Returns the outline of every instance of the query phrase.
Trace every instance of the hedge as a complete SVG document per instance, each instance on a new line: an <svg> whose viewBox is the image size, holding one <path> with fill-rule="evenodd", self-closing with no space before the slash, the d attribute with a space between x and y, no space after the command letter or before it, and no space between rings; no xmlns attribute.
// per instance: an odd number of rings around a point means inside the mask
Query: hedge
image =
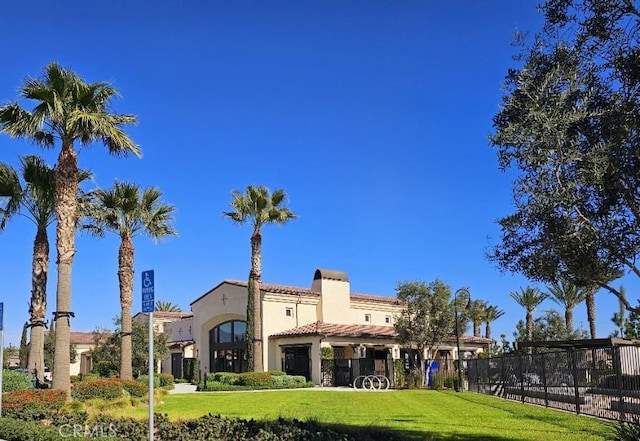
<svg viewBox="0 0 640 441"><path fill-rule="evenodd" d="M3 415L28 421L49 418L54 414L60 411L61 407L65 404L67 396L65 391L61 390L43 389L30 389L3 393Z"/></svg>
<svg viewBox="0 0 640 441"><path fill-rule="evenodd" d="M28 389L32 387L32 383L29 378L27 373L13 370L8 370L3 370L2 392L10 392L18 390L24 390Z"/></svg>

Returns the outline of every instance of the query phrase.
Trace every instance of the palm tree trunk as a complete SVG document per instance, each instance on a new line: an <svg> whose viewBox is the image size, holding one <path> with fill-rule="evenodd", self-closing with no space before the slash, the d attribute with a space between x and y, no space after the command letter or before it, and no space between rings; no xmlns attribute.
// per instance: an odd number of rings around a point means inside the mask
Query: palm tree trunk
<svg viewBox="0 0 640 441"><path fill-rule="evenodd" d="M261 292L261 236L259 228L256 228L251 237L251 247L252 251L250 279L251 281L250 287L252 291L250 300L253 304L253 371L260 372L264 370L263 364L262 323Z"/></svg>
<svg viewBox="0 0 640 441"><path fill-rule="evenodd" d="M526 324L527 342L531 342L533 338L533 311L528 309L527 308L526 317ZM532 347L528 347L528 353L530 356L533 352L533 348Z"/></svg>
<svg viewBox="0 0 640 441"><path fill-rule="evenodd" d="M591 339L596 339L596 314L595 299L595 295L596 294L592 293L587 295L585 300L586 304L588 323L589 321L590 335Z"/></svg>
<svg viewBox="0 0 640 441"><path fill-rule="evenodd" d="M34 242L32 269L32 290L29 310L30 316L30 341L27 367L31 370L35 370L39 381L44 381L44 332L46 312L46 290L49 262L49 244L46 227L39 227Z"/></svg>
<svg viewBox="0 0 640 441"><path fill-rule="evenodd" d="M487 339L491 339L491 326L489 321L487 321L485 325L485 336Z"/></svg>
<svg viewBox="0 0 640 441"><path fill-rule="evenodd" d="M134 267L133 269L134 255L134 249L130 239L122 239L119 250L119 260L118 273L120 293L121 313L121 346L120 369L120 378L124 380L133 379L132 366L132 318L131 314Z"/></svg>
<svg viewBox="0 0 640 441"><path fill-rule="evenodd" d="M474 329L474 337L480 337L481 335L481 323L483 322L478 321L474 321L473 325Z"/></svg>
<svg viewBox="0 0 640 441"><path fill-rule="evenodd" d="M572 334L574 330L573 325L573 310L569 308L565 309L565 320L567 331Z"/></svg>
<svg viewBox="0 0 640 441"><path fill-rule="evenodd" d="M75 228L77 212L78 174L76 153L73 149L73 142L65 139L62 143L62 147L56 168L56 184L55 207L57 220L56 239L58 274L56 297L56 310L54 318L56 322L54 366L53 371L53 388L65 390L70 400L70 321L71 315L71 278L73 258L75 253Z"/></svg>

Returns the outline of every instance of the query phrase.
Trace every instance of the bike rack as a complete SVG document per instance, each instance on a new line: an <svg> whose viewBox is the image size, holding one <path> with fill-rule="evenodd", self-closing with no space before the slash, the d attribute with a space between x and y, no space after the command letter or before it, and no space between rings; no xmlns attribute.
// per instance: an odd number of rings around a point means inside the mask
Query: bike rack
<svg viewBox="0 0 640 441"><path fill-rule="evenodd" d="M390 386L390 382L388 378L384 375L362 375L355 378L352 385L354 389L373 390L388 390Z"/></svg>

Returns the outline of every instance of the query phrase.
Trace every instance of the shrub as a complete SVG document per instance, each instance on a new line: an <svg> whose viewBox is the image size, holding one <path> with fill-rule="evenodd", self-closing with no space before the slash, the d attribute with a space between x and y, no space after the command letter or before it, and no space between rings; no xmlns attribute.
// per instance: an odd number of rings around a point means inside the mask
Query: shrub
<svg viewBox="0 0 640 441"><path fill-rule="evenodd" d="M194 380L196 376L196 372L197 360L194 358L184 358L182 368L183 366L183 375L184 379L190 382Z"/></svg>
<svg viewBox="0 0 640 441"><path fill-rule="evenodd" d="M136 378L136 381L140 382L143 384L148 385L149 383L149 376L147 375L141 375ZM154 375L153 380L154 388L159 388L160 386L160 380L157 375Z"/></svg>
<svg viewBox="0 0 640 441"><path fill-rule="evenodd" d="M431 376L431 382L430 387L435 390L440 390L444 388L445 384L445 376L442 374L435 374Z"/></svg>
<svg viewBox="0 0 640 441"><path fill-rule="evenodd" d="M618 422L614 429L615 435L613 439L617 441L636 441L640 439L640 420L636 415L632 421L628 421Z"/></svg>
<svg viewBox="0 0 640 441"><path fill-rule="evenodd" d="M32 387L32 383L27 374L28 373L11 370L3 370L2 392L10 392L18 390L24 390L28 389Z"/></svg>
<svg viewBox="0 0 640 441"><path fill-rule="evenodd" d="M157 375L157 376L159 380L160 387L169 386L173 384L174 382L174 377L172 374L166 373L161 373Z"/></svg>
<svg viewBox="0 0 640 441"><path fill-rule="evenodd" d="M270 385L272 377L270 372L246 372L239 375L239 380L238 385L244 385L254 387L259 387L263 386Z"/></svg>
<svg viewBox="0 0 640 441"><path fill-rule="evenodd" d="M240 374L229 372L216 372L214 373L208 373L206 377L207 381L215 381L231 385L240 385Z"/></svg>
<svg viewBox="0 0 640 441"><path fill-rule="evenodd" d="M99 398L100 399L109 400L119 398L123 395L123 386L121 380L113 378L101 379L90 381L82 381L75 385L72 394L73 398L82 401Z"/></svg>
<svg viewBox="0 0 640 441"><path fill-rule="evenodd" d="M81 376L79 375L71 375L70 378L70 382L74 384L79 382L80 380L81 382Z"/></svg>
<svg viewBox="0 0 640 441"><path fill-rule="evenodd" d="M133 380L121 380L121 384L123 389L128 392L131 397L139 397L137 398L144 397L148 392L148 384L144 384L139 381Z"/></svg>
<svg viewBox="0 0 640 441"><path fill-rule="evenodd" d="M49 418L60 410L65 403L66 399L66 392L62 390L40 389L29 389L10 392L3 394L3 407L4 415L14 418L28 421Z"/></svg>
<svg viewBox="0 0 640 441"><path fill-rule="evenodd" d="M86 373L84 374L79 374L80 381L91 381L99 379L99 374L95 373Z"/></svg>
<svg viewBox="0 0 640 441"><path fill-rule="evenodd" d="M117 366L115 362L106 360L105 361L101 361L95 364L93 371L101 377L108 378L113 378L118 376L119 367Z"/></svg>

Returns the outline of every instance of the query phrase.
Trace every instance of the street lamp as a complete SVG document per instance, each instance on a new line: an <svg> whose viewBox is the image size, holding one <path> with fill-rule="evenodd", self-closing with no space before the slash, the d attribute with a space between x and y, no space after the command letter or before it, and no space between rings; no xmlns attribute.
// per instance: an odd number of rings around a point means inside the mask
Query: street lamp
<svg viewBox="0 0 640 441"><path fill-rule="evenodd" d="M460 328L459 324L458 315L457 300L459 292L466 292L469 297L470 297L468 288L461 288L456 290L454 294L454 309L455 323L456 341L458 361L458 381L456 387L456 392L460 392L461 390L463 380L462 371L462 362L460 348Z"/></svg>

